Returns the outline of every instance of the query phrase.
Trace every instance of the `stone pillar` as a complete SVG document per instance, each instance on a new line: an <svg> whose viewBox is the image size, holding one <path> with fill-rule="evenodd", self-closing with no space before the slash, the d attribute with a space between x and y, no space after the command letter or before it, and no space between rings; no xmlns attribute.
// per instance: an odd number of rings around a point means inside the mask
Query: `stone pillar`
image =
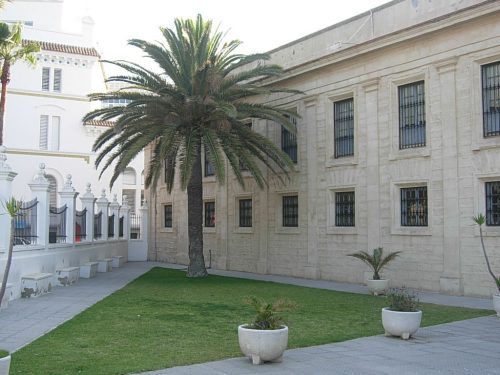
<svg viewBox="0 0 500 375"><path fill-rule="evenodd" d="M120 213L123 214L124 219L123 228L123 239L127 239L126 240L130 239L130 207L128 204L127 196L123 195L122 201L122 205L120 208Z"/></svg>
<svg viewBox="0 0 500 375"><path fill-rule="evenodd" d="M63 189L59 193L61 204L62 206L67 205L66 214L66 243L71 243L71 244L75 242L75 236L76 202L76 198L78 194L72 185L72 176L68 173Z"/></svg>
<svg viewBox="0 0 500 375"><path fill-rule="evenodd" d="M5 154L6 149L5 146L0 146L0 252L6 253L9 246L11 222L10 223L11 218L6 212L4 205L11 198L12 192L12 184L13 180L17 174L16 172L12 171L11 167L6 163L7 158Z"/></svg>
<svg viewBox="0 0 500 375"><path fill-rule="evenodd" d="M148 242L148 213L149 209L146 201L145 199L139 211L141 217L140 230L140 239L144 241L146 245L146 248L148 248L147 244Z"/></svg>
<svg viewBox="0 0 500 375"><path fill-rule="evenodd" d="M114 215L114 219L113 226L114 233L113 237L109 237L113 239L118 239L119 237L119 222L120 206L117 200L117 194L114 194L113 200L109 205L109 210L110 215Z"/></svg>
<svg viewBox="0 0 500 375"><path fill-rule="evenodd" d="M39 171L33 178L32 182L28 184L32 192L32 197L37 199L37 218L36 222L37 244L46 247L49 242L50 209L50 203L49 182L45 177L45 164L41 163L39 166Z"/></svg>
<svg viewBox="0 0 500 375"><path fill-rule="evenodd" d="M443 273L440 279L440 291L447 294L463 295L463 288L461 275L460 230L459 189L457 134L456 81L456 57L452 59L440 62L436 66L439 76L441 120L439 124L442 131L442 169L443 225Z"/></svg>
<svg viewBox="0 0 500 375"><path fill-rule="evenodd" d="M108 212L109 202L106 197L106 193L105 189L102 189L101 196L96 202L97 209L98 213L102 211L101 232L101 240L107 240L108 238Z"/></svg>
<svg viewBox="0 0 500 375"><path fill-rule="evenodd" d="M91 184L87 182L86 188L86 192L80 198L82 205L83 209L86 209L86 235L85 242L92 242L94 239L94 227L93 222L94 224L95 203L96 199L91 191Z"/></svg>

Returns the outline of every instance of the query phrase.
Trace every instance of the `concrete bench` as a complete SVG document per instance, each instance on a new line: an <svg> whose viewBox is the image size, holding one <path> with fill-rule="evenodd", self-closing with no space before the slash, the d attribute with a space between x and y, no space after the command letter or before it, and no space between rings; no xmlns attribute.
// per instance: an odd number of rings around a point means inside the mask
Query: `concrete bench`
<svg viewBox="0 0 500 375"><path fill-rule="evenodd" d="M98 264L98 272L104 273L105 272L111 272L112 270L112 261L114 261L110 258L105 258L107 259L97 260Z"/></svg>
<svg viewBox="0 0 500 375"><path fill-rule="evenodd" d="M118 268L122 267L125 263L125 257L123 256L113 256L112 259L112 267L114 268Z"/></svg>
<svg viewBox="0 0 500 375"><path fill-rule="evenodd" d="M98 263L96 262L88 262L80 266L80 270L79 275L80 278L92 278L96 276L98 267Z"/></svg>
<svg viewBox="0 0 500 375"><path fill-rule="evenodd" d="M52 289L53 273L35 273L23 276L22 275L21 286L21 297L24 298L37 297L43 294L49 293Z"/></svg>
<svg viewBox="0 0 500 375"><path fill-rule="evenodd" d="M8 306L9 300L13 299L12 298L12 285L11 283L7 283L5 293L0 305L0 309L7 308ZM0 285L0 289L2 285L2 283L1 282Z"/></svg>
<svg viewBox="0 0 500 375"><path fill-rule="evenodd" d="M80 274L80 268L78 267L66 267L68 268L56 269L55 274L55 279L54 284L57 285L64 286L68 286L78 282Z"/></svg>

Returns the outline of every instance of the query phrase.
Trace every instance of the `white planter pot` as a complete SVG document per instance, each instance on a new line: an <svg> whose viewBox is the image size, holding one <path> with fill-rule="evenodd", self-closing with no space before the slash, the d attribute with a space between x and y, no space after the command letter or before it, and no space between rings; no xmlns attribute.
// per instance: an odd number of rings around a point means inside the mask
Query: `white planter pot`
<svg viewBox="0 0 500 375"><path fill-rule="evenodd" d="M500 317L500 294L496 294L492 296L493 300L493 305L494 309L496 312L498 317Z"/></svg>
<svg viewBox="0 0 500 375"><path fill-rule="evenodd" d="M389 279L384 279L378 280L368 279L370 280L366 280L366 284L371 294L376 295L374 296L380 295L385 293L389 286Z"/></svg>
<svg viewBox="0 0 500 375"><path fill-rule="evenodd" d="M10 355L6 356L8 357L0 358L0 375L9 375L10 364L11 360L11 356Z"/></svg>
<svg viewBox="0 0 500 375"><path fill-rule="evenodd" d="M411 312L407 312L393 311L383 307L382 312L382 323L387 337L388 336L398 336L405 340L409 339L418 329L420 327L422 315L422 311Z"/></svg>
<svg viewBox="0 0 500 375"><path fill-rule="evenodd" d="M247 325L240 325L238 328L238 335L240 348L243 353L252 360L253 364L260 364L266 361L277 362L281 362L284 351L287 347L288 337L288 327L284 326L283 328L275 330L259 330L246 328Z"/></svg>

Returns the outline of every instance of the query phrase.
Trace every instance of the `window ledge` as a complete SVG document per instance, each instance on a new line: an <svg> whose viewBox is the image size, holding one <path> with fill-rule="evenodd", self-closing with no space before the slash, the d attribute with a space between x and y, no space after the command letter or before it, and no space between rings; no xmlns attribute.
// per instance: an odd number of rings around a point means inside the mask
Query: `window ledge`
<svg viewBox="0 0 500 375"><path fill-rule="evenodd" d="M161 233L173 233L174 231L174 229L172 228L168 228L162 227L164 228L160 228L159 231Z"/></svg>
<svg viewBox="0 0 500 375"><path fill-rule="evenodd" d="M430 227L396 227L398 228L393 228L391 231L391 235L413 236L432 236L432 232Z"/></svg>
<svg viewBox="0 0 500 375"><path fill-rule="evenodd" d="M498 137L492 137L484 138L480 141L472 145L472 151L476 151L474 152L491 149L500 148L500 136L496 136Z"/></svg>
<svg viewBox="0 0 500 375"><path fill-rule="evenodd" d="M254 231L253 227L237 227L234 231L234 233L239 234L253 234L254 232Z"/></svg>
<svg viewBox="0 0 500 375"><path fill-rule="evenodd" d="M345 166L354 166L358 165L358 161L356 156L350 156L346 157L334 158L334 156L330 156L329 160L327 160L326 167L329 168Z"/></svg>
<svg viewBox="0 0 500 375"><path fill-rule="evenodd" d="M203 227L203 233L216 233L216 228L214 227Z"/></svg>
<svg viewBox="0 0 500 375"><path fill-rule="evenodd" d="M483 235L485 237L500 237L500 227L495 227L489 226L491 227L483 227L483 231L482 229ZM474 233L475 237L479 237L480 235L478 227L476 226Z"/></svg>
<svg viewBox="0 0 500 375"><path fill-rule="evenodd" d="M357 227L329 227L328 226L326 234L341 235L357 235L358 233Z"/></svg>
<svg viewBox="0 0 500 375"><path fill-rule="evenodd" d="M419 158L423 158L430 157L431 153L428 147L424 147L426 148L414 148L394 151L394 149L389 155L388 161L395 161L403 159Z"/></svg>
<svg viewBox="0 0 500 375"><path fill-rule="evenodd" d="M276 233L281 234L300 234L301 232L301 231L300 227L280 227L276 228Z"/></svg>
<svg viewBox="0 0 500 375"><path fill-rule="evenodd" d="M205 176L201 179L205 182L216 182L216 177L214 176Z"/></svg>

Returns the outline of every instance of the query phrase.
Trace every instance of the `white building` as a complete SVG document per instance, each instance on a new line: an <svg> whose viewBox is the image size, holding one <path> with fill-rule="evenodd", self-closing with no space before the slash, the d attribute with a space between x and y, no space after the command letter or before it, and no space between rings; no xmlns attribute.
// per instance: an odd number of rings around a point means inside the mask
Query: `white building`
<svg viewBox="0 0 500 375"><path fill-rule="evenodd" d="M80 17L81 32L63 30L66 13L64 0L16 0L7 4L4 10L0 12L0 19L10 22L20 22L24 23L23 38L40 42L41 52L37 54L37 66L32 68L20 62L12 66L11 81L8 87L4 137L4 144L7 148L8 162L19 174L14 181L14 195L19 198L29 198L27 184L35 172L39 163L45 163L48 177L52 184L53 205L57 204L57 192L61 189L65 176L71 173L74 186L81 191L85 190L86 183L90 182L95 193L105 188L109 193L110 170L100 178L94 164L96 155L92 151L92 146L97 136L110 126L109 122L96 121L82 123L82 116L100 104L89 102L88 93L106 91L105 76L99 53L94 47L93 34L93 20L90 16ZM125 173L116 182L110 194L126 194L133 209L140 206L141 201L143 161L142 156L133 161Z"/></svg>
<svg viewBox="0 0 500 375"><path fill-rule="evenodd" d="M306 95L282 94L263 99L270 104L297 111L299 115L296 140L268 121L253 121L253 129L269 137L296 159L297 167L288 185L269 175L270 189L260 190L250 176L246 176L246 189L242 189L230 173L220 186L206 167L203 190L205 258L216 268L361 283L369 269L347 254L361 250L369 251L380 246L386 251L403 252L384 272L393 284L454 294L487 295L497 290L486 269L477 228L471 218L481 212L488 216L485 242L495 270L500 273L500 65L500 2L483 0L446 1L395 0L386 4L271 51L271 63L281 64L287 71L281 78L261 83L301 90ZM149 253L151 259L188 264L187 195L177 187L169 195L164 185L158 187L156 195L150 194L152 235Z"/></svg>

